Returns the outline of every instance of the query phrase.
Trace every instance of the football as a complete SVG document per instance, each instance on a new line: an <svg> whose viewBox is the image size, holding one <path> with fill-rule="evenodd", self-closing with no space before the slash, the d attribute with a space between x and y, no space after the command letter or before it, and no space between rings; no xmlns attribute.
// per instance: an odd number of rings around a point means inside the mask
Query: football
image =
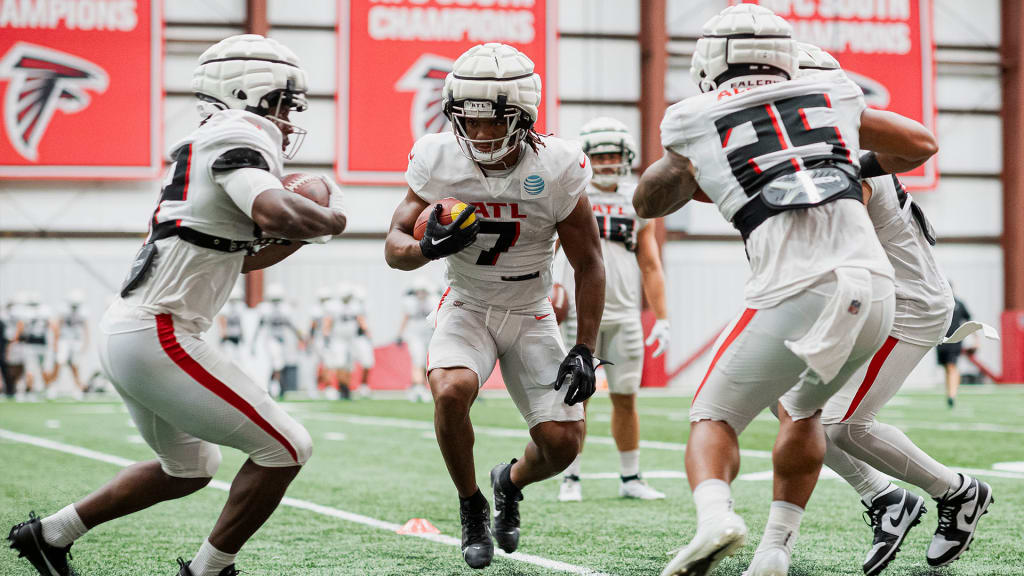
<svg viewBox="0 0 1024 576"><path fill-rule="evenodd" d="M330 194L330 186L321 176L303 173L293 173L285 175L282 179L282 184L286 190L296 193L322 206L328 206Z"/></svg>
<svg viewBox="0 0 1024 576"><path fill-rule="evenodd" d="M467 208L467 204L453 197L446 197L439 201L442 206L442 212L440 218L440 224L445 225L450 224L453 220L458 218L462 211ZM423 210L416 220L413 233L413 237L417 240L421 240L424 236L428 220L432 211L437 203L432 203ZM476 220L476 215L472 213L460 227L464 228L472 224Z"/></svg>
<svg viewBox="0 0 1024 576"><path fill-rule="evenodd" d="M551 293L549 298L551 302L554 311L556 322L560 325L567 317L569 310L569 294L565 287L561 284L555 283L552 287Z"/></svg>

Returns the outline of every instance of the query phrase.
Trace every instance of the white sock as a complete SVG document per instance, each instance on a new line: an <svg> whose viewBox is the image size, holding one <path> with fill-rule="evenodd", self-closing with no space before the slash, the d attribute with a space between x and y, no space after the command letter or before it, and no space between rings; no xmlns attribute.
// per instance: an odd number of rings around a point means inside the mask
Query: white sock
<svg viewBox="0 0 1024 576"><path fill-rule="evenodd" d="M62 548L68 546L85 534L88 530L79 516L73 504L69 504L58 512L41 520L43 539L52 546Z"/></svg>
<svg viewBox="0 0 1024 576"><path fill-rule="evenodd" d="M576 457L570 465L564 470L564 475L569 476L579 476L581 468L581 453L576 455Z"/></svg>
<svg viewBox="0 0 1024 576"><path fill-rule="evenodd" d="M190 564L189 569L194 576L217 576L226 567L234 563L236 555L222 552L216 549L207 538L204 542Z"/></svg>
<svg viewBox="0 0 1024 576"><path fill-rule="evenodd" d="M638 449L628 451L619 451L620 461L620 473L622 477L634 476L639 474L639 460L640 454Z"/></svg>
<svg viewBox="0 0 1024 576"><path fill-rule="evenodd" d="M693 496L697 512L698 524L709 518L727 513L732 510L731 488L727 483L719 479L709 479L700 483L693 491Z"/></svg>
<svg viewBox="0 0 1024 576"><path fill-rule="evenodd" d="M783 501L773 501L771 505L768 520L766 524L764 533L755 555L759 552L774 548L783 548L787 553L792 554L793 545L797 537L804 509L793 504Z"/></svg>

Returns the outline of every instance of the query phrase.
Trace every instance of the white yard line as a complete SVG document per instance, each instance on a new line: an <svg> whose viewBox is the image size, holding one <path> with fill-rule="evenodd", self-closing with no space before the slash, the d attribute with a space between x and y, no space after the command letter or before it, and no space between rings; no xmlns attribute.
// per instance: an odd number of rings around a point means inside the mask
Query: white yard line
<svg viewBox="0 0 1024 576"><path fill-rule="evenodd" d="M133 460L43 438L0 429L0 438L29 445L74 455L123 467L135 464ZM309 511L318 514L395 533L402 525L396 524L304 500L286 497L280 503L285 506ZM611 576L593 569L533 555L518 552L507 554L499 549L495 549L496 554L521 562L552 570L588 576ZM411 536L459 548L461 544L459 539L441 534L409 534L401 536ZM227 492L230 488L230 484L215 479L208 486Z"/></svg>
<svg viewBox="0 0 1024 576"><path fill-rule="evenodd" d="M349 423L366 426L376 426L427 431L433 433L434 427L433 423L429 421L382 417L313 412L297 411L291 412L302 419ZM527 429L474 426L474 432L479 435L515 438L530 439L529 433ZM686 444L658 441L640 440L639 444L640 448L680 452L685 451ZM588 434L586 438L587 443L615 446L614 438L608 436L601 436ZM770 451L740 449L741 456L770 459L771 455Z"/></svg>

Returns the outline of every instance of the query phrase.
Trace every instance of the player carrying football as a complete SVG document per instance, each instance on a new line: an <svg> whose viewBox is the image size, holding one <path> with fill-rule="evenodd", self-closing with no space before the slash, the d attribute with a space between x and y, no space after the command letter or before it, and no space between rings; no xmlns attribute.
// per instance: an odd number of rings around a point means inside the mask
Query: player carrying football
<svg viewBox="0 0 1024 576"><path fill-rule="evenodd" d="M156 451L157 459L128 466L98 491L42 520L34 516L11 529L9 540L43 576L72 575L68 562L70 545L97 525L197 491L208 484L222 461L218 444L234 447L250 455L233 481L226 504L214 528L190 562L179 560L178 576L235 576L234 559L240 548L272 514L294 477L311 455L312 443L308 432L272 400L244 371L201 338L230 294L240 272L266 268L293 253L302 243L273 244L247 256L261 232L269 238L324 239L342 232L346 223L339 192L333 190L328 208L282 188L282 153L299 130L289 121L289 112L305 110L306 76L293 52L275 41L253 34L227 38L202 53L192 84L203 120L199 128L171 149L172 158L148 235L117 298L105 314L99 329L99 355L104 372L121 395L142 437Z"/></svg>
<svg viewBox="0 0 1024 576"><path fill-rule="evenodd" d="M773 452L774 488L766 529L747 575L786 574L804 508L818 477L826 444L819 415L828 398L876 351L891 330L895 305L893 271L878 241L862 201L859 160L861 146L874 151L884 173L906 171L921 164L937 151L934 138L923 126L894 114L866 109L861 91L839 70L792 80L797 70L797 52L789 24L764 7L746 4L729 7L705 24L690 71L703 93L671 106L660 127L666 154L643 174L633 202L640 217L664 216L683 205L699 190L708 196L741 233L752 270L745 289L746 310L721 334L707 375L695 394L690 413L691 426L685 464L699 518L695 537L667 566L662 575L705 574L746 542L747 525L732 509L730 485L739 469L738 436L758 413L780 400L780 429Z"/></svg>
<svg viewBox="0 0 1024 576"><path fill-rule="evenodd" d="M488 566L493 558L490 506L476 484L473 451L474 436L468 410L498 360L509 393L527 423L532 438L521 457L492 468L491 480L495 502L494 537L506 553L518 549L520 520L518 506L524 486L559 474L578 454L583 433L583 402L595 391L593 350L604 301L604 272L597 229L585 188L591 176L590 164L578 145L533 131L542 90L531 59L510 46L493 43L473 47L457 60L444 85L444 108L454 130L422 137L413 146L406 175L410 190L395 212L386 243L386 259L392 267L411 271L433 260L446 257L449 284L436 313L436 329L429 344L428 378L435 402L435 431L441 451L459 495L464 560L474 569ZM548 299L555 231L575 271L579 325L577 341L567 355ZM452 194L470 205L451 224L441 224L442 205L435 204L421 241L412 237L417 217L429 206Z"/></svg>

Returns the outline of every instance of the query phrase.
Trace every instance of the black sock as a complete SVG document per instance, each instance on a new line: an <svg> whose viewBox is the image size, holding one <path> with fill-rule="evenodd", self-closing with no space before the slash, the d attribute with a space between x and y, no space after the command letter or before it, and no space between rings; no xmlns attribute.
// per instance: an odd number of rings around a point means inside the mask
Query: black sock
<svg viewBox="0 0 1024 576"><path fill-rule="evenodd" d="M501 473L499 478L499 482L502 489L504 491L510 495L520 497L522 496L521 490L512 481L510 475L512 466L517 460L513 458L509 465L504 468Z"/></svg>
<svg viewBox="0 0 1024 576"><path fill-rule="evenodd" d="M465 502L469 502L472 508L477 510L490 506L478 487L478 489L474 494L467 498L460 497L460 503Z"/></svg>

